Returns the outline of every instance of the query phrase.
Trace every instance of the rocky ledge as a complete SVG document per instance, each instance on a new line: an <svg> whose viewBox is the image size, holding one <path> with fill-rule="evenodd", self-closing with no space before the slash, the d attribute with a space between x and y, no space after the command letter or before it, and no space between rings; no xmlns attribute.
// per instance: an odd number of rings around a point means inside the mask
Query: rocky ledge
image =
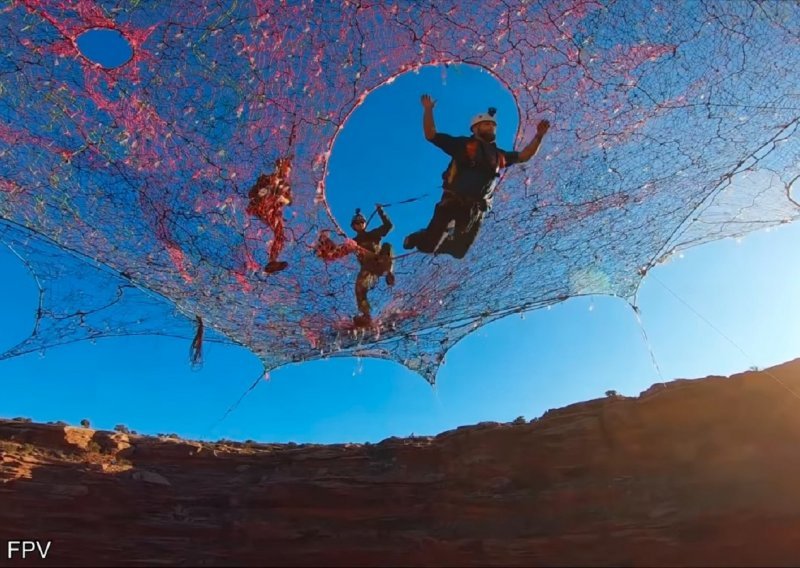
<svg viewBox="0 0 800 568"><path fill-rule="evenodd" d="M305 445L279 444L209 443L9 420L0 422L0 564L23 565L420 565L779 566L800 566L800 359L762 371L658 384L634 398L613 395L551 411L530 422L489 423L467 426L432 437L391 438L376 444ZM50 544L44 561L38 548L21 560L21 539Z"/></svg>

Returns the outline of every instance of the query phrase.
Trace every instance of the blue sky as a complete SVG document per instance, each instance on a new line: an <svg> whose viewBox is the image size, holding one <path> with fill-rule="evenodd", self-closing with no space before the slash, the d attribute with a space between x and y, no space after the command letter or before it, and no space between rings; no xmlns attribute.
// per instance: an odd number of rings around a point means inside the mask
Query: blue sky
<svg viewBox="0 0 800 568"><path fill-rule="evenodd" d="M551 408L601 396L608 389L634 396L661 379L649 356L651 347L664 380L730 374L755 366L765 367L796 357L800 309L797 293L800 228L796 224L697 247L652 270L637 296L649 347L632 310L623 300L601 296L574 298L554 307L511 317L483 327L452 348L433 388L413 372L389 361L347 358L296 364L274 371L269 381L262 381L222 423L220 418L262 372L258 359L243 348L206 344L203 369L192 372L187 361L187 340L130 337L80 343L0 362L0 417L27 416L37 421L62 420L74 424L87 417L95 427L110 429L120 422L141 433L176 433L186 438L310 442L377 441L392 435L429 434L484 420L509 421L521 415L530 419ZM429 91L438 101L435 111L438 131L466 135L470 117L491 105L498 108L498 145L511 150L518 117L511 97L492 77L474 68L460 67L428 68L404 76L374 92L353 115L334 145L327 182L329 204L344 228L357 205L369 215L375 202L386 203L427 194L420 202L386 209L397 226L388 239L398 247L404 235L426 224L439 193L440 176L448 157L423 139L419 95ZM30 333L36 308L36 286L18 259L6 250L0 251L0 306L6 323L0 330L0 349L6 349Z"/></svg>

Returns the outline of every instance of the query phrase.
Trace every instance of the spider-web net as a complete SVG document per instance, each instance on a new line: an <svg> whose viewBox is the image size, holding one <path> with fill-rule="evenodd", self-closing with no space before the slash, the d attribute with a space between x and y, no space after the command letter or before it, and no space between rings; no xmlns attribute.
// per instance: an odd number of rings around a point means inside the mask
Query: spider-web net
<svg viewBox="0 0 800 568"><path fill-rule="evenodd" d="M147 332L193 338L198 315L209 339L248 346L270 370L291 361L354 355L394 359L432 381L447 349L476 327L508 314L542 307L575 295L599 293L632 298L645 271L678 249L797 219L798 207L791 192L800 169L797 129L800 116L800 11L794 2L586 0L387 2L122 2L10 0L0 4L4 25L0 46L0 237L26 262L41 289L33 335L4 354L4 358L82 339ZM544 147L532 161L507 169L496 189L493 211L465 260L411 253L396 260L397 285L373 289L374 327L353 332L355 259L326 263L313 253L321 229L343 234L324 200L326 168L336 133L368 93L394 77L424 65L470 63L492 72L513 93L521 116L516 149L530 140L541 117L553 123ZM288 241L282 255L290 268L269 276L262 271L271 230L245 212L248 188L283 155L292 155L294 203L285 212ZM130 62L107 70L81 56L76 38L93 27L119 30L134 50Z"/></svg>

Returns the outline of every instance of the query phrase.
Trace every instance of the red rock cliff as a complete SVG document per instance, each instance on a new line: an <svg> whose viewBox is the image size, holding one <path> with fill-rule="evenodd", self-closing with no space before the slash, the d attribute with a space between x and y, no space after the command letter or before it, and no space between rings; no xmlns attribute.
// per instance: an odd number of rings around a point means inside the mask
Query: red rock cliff
<svg viewBox="0 0 800 568"><path fill-rule="evenodd" d="M612 397L571 405L524 424L479 424L429 437L386 440L376 445L279 445L213 444L0 420L0 566L8 562L6 540L29 539L53 542L42 565L82 564L87 565L429 565L800 566L800 399L787 389L800 392L799 360L764 371L656 385L637 398ZM30 557L17 565L37 565Z"/></svg>

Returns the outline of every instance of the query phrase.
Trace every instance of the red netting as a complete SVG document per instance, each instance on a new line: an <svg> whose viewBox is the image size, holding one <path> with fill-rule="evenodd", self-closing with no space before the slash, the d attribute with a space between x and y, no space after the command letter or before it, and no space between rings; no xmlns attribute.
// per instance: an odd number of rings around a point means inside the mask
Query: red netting
<svg viewBox="0 0 800 568"><path fill-rule="evenodd" d="M431 380L447 349L477 326L507 314L544 306L577 294L602 293L631 298L644 272L675 249L795 219L799 211L789 192L798 175L800 13L793 2L586 0L451 2L118 2L13 0L0 8L5 25L0 40L0 234L29 265L42 289L36 331L5 357L81 339L131 333L162 333L194 338L196 316L204 323L205 339L246 344L272 369L290 361L354 354L395 359ZM343 234L324 201L326 167L336 132L370 91L408 70L444 62L484 66L512 91L521 115L516 147L531 139L540 117L552 120L546 150L528 163L508 169L498 185L493 210L467 259L412 254L396 259L397 285L372 290L374 327L350 332L356 259L325 262L313 250L321 231ZM271 226L246 213L248 191L260 174L270 174L278 157L292 155L292 204L284 210L286 242L279 255L289 268L265 275ZM75 38L96 26L118 30L133 47L133 58L117 69L104 69L80 55Z"/></svg>

